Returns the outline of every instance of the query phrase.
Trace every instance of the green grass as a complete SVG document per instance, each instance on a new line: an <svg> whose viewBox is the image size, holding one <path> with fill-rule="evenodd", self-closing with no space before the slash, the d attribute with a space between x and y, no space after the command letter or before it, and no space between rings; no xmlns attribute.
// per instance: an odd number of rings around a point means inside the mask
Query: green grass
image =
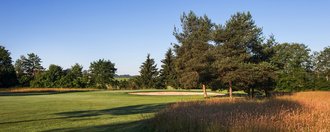
<svg viewBox="0 0 330 132"><path fill-rule="evenodd" d="M130 95L126 93L134 91L90 91L88 92L50 93L23 93L18 94L10 93L0 93L0 131L111 131L136 131L144 129L143 126L143 120L152 117L154 113L165 107L167 104L180 101L202 99L202 96L152 96ZM151 90L143 90L147 92ZM156 92L160 90L152 90Z"/></svg>
<svg viewBox="0 0 330 132"><path fill-rule="evenodd" d="M127 81L131 78L119 77L115 77L114 79L118 81Z"/></svg>

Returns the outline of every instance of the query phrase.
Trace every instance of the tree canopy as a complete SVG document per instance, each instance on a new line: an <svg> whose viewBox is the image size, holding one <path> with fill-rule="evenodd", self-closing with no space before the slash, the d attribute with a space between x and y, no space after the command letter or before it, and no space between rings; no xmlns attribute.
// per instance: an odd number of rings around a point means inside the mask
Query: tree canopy
<svg viewBox="0 0 330 132"><path fill-rule="evenodd" d="M22 55L15 63L15 67L17 74L19 82L22 86L30 86L30 81L33 80L36 74L44 69L41 64L42 63L41 58L37 55L33 53L31 53L27 54L27 57L26 57Z"/></svg>
<svg viewBox="0 0 330 132"><path fill-rule="evenodd" d="M92 84L93 83L95 87L102 88L107 88L113 81L115 73L117 69L115 68L115 64L113 63L109 60L99 59L99 60L92 62L89 69L92 80Z"/></svg>
<svg viewBox="0 0 330 132"><path fill-rule="evenodd" d="M186 88L197 88L201 84L205 84L209 82L211 73L211 69L212 57L208 52L212 46L208 43L211 39L212 30L213 24L209 18L205 15L202 17L195 16L197 15L191 11L187 14L183 13L181 17L181 26L182 30L180 33L179 29L174 30L174 35L179 43L174 45L174 50L176 54L175 64L176 70L178 74L178 79L181 87Z"/></svg>
<svg viewBox="0 0 330 132"><path fill-rule="evenodd" d="M4 88L14 86L16 84L17 80L17 79L14 67L12 64L12 58L10 57L10 53L9 51L5 49L6 48L0 45L0 88Z"/></svg>

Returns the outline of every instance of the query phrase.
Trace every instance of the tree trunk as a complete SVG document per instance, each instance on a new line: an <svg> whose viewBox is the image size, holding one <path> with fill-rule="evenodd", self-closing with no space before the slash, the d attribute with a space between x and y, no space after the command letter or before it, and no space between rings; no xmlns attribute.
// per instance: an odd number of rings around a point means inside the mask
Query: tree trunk
<svg viewBox="0 0 330 132"><path fill-rule="evenodd" d="M264 89L265 95L266 97L270 97L270 94L268 90Z"/></svg>
<svg viewBox="0 0 330 132"><path fill-rule="evenodd" d="M204 98L205 98L209 97L207 95L206 87L205 84L202 84L202 86Z"/></svg>
<svg viewBox="0 0 330 132"><path fill-rule="evenodd" d="M326 80L329 81L329 78L327 74L326 76Z"/></svg>
<svg viewBox="0 0 330 132"><path fill-rule="evenodd" d="M229 81L229 97L232 98L232 81Z"/></svg>

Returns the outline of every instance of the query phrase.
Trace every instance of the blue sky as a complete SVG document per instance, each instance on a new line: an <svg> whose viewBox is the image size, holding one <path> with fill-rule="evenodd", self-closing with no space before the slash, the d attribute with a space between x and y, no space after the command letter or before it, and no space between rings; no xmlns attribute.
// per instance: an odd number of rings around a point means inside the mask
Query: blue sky
<svg viewBox="0 0 330 132"><path fill-rule="evenodd" d="M175 43L176 41L172 34L174 26L180 26L180 15L184 12L193 11L198 15L202 15L206 14L216 23L223 24L233 14L240 11L250 11L257 25L263 28L264 35L274 34L278 42L297 42L307 44L312 51L320 51L325 47L330 45L330 1L283 0L270 1L260 0L246 1L248 0L205 0L201 1L169 0L158 1L154 0L79 0L0 0L0 44L6 47L11 53L13 60L18 59L20 55L24 55L33 52L40 56L43 61L42 66L47 67L51 64L56 64L68 68L75 63L79 63L83 65L85 69L88 69L90 62L101 58L108 59L115 63L118 69L117 74L130 74L134 75L138 74L139 68L149 52L156 62L160 67L160 61L163 57L167 49L171 47L170 43Z"/></svg>

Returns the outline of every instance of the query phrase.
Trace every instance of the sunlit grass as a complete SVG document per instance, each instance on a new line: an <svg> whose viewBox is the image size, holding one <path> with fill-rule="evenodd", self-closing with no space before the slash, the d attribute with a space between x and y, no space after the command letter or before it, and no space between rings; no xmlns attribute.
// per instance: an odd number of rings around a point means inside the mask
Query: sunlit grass
<svg viewBox="0 0 330 132"><path fill-rule="evenodd" d="M12 93L0 92L0 131L12 132L19 131L138 131L141 124L146 117L151 118L154 114L156 112L165 107L167 104L186 100L193 100L202 99L202 96L146 96L130 95L126 92L137 92L130 90L125 91L88 91L78 92L74 91L60 92L45 92L45 91L34 93L36 92L26 92ZM25 89L22 91L31 90L29 89Z"/></svg>
<svg viewBox="0 0 330 132"><path fill-rule="evenodd" d="M303 92L288 96L278 97L273 99L259 100L233 99L234 100L226 99L212 99L205 101L181 102L172 105L157 114L155 118L151 120L151 125L152 131L230 131L330 131L330 92Z"/></svg>

